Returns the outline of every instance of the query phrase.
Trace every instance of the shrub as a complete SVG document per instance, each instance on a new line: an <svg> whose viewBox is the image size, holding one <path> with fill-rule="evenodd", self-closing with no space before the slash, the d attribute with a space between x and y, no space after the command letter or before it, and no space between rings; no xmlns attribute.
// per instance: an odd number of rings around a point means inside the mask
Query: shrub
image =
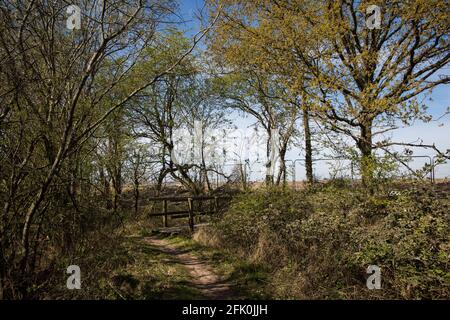
<svg viewBox="0 0 450 320"><path fill-rule="evenodd" d="M448 199L434 197L432 187L419 190L404 191L398 196L389 196L387 190L369 196L361 188L338 185L332 183L300 191L273 188L249 191L235 198L228 211L214 224L214 232L228 248L247 258L266 264L272 271L272 296L283 298L408 298L427 298L450 299L450 223ZM382 271L382 290L368 290L366 286L366 269L368 265L378 265Z"/></svg>

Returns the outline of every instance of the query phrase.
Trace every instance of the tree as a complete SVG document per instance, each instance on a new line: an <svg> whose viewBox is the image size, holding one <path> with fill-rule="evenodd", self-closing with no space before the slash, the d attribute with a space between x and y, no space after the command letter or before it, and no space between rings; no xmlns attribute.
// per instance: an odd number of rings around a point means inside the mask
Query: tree
<svg viewBox="0 0 450 320"><path fill-rule="evenodd" d="M48 213L57 211L58 197L52 192L67 184L67 175L71 174L70 164L76 165L99 126L134 96L156 82L158 78L174 69L193 48L205 33L207 28L194 37L193 44L170 65L151 77L128 88L121 98L109 104L104 101L125 79L133 76L136 62L140 59L144 49L152 46L154 37L164 18L172 14L174 4L170 1L157 2L149 1L78 1L82 16L81 30L67 28L66 5L60 1L7 2L0 5L0 81L2 85L0 90L1 173L0 262L0 297L18 297L26 295L38 254L42 250L44 234L59 235L52 225L59 217ZM111 77L100 77L107 72Z"/></svg>
<svg viewBox="0 0 450 320"><path fill-rule="evenodd" d="M278 130L288 129L280 137L281 163L277 181L280 182L280 174L285 176L286 170L284 155L291 138L295 132L296 122L301 115L302 120L305 156L305 165L308 182L313 183L312 156L312 136L310 126L311 110L304 93L308 88L306 73L302 65L293 60L289 52L284 51L285 43L281 49L279 45L285 40L280 36L283 17L279 17L271 9L276 4L265 1L226 1L221 4L221 18L213 32L209 36L209 49L219 63L225 65L225 74L238 69L241 76L246 75L249 80L256 83L255 87L259 86L259 104L264 99L266 106L269 103L280 106L272 109L274 113L284 114L284 120L275 125ZM211 1L211 11L216 12L218 2ZM258 119L267 124L262 127L270 127L275 128L273 123L269 125L270 120ZM259 118L263 115L258 111L249 113ZM259 85L265 81L272 88L268 89ZM281 117L276 117L279 122Z"/></svg>
<svg viewBox="0 0 450 320"><path fill-rule="evenodd" d="M140 187L142 182L146 177L146 175L149 170L151 166L151 160L149 156L148 151L145 144L140 142L133 142L128 146L127 151L127 163L126 167L127 173L128 178L131 183L133 187L134 203L134 211L136 215L138 213L140 192Z"/></svg>
<svg viewBox="0 0 450 320"><path fill-rule="evenodd" d="M364 185L371 186L374 166L373 150L382 147L384 143L374 143L374 136L396 128L395 119L399 119L406 123L423 115L424 111L415 98L421 93L429 91L438 85L450 82L448 76L437 77L437 72L450 61L448 36L450 26L445 23L446 5L438 1L383 1L379 5L383 12L380 29L370 28L366 25L366 16L360 13L368 9L369 2L343 1L332 3L327 1L328 7L324 10L326 23L320 22L318 15L309 11L310 17L308 24L313 35L320 29L323 33L322 48L308 51L299 51L299 55L309 70L321 93L318 99L324 106L324 115L329 122L332 129L348 135L354 140L361 154L361 172ZM376 126L381 126L380 131L373 132Z"/></svg>
<svg viewBox="0 0 450 320"><path fill-rule="evenodd" d="M374 143L374 137L394 128L396 119L406 122L424 115L423 111L415 98L439 85L450 82L448 76L439 76L438 71L448 64L450 58L448 38L450 26L447 22L447 5L440 1L379 1L378 5L382 12L380 28L372 28L367 21L374 13L365 14L371 2L346 0L334 1L309 1L305 0L268 2L256 1L224 1L222 13L225 18L218 26L220 43L229 45L228 55L238 55L257 48L251 56L262 68L279 68L281 74L291 76L292 84L313 99L317 112L328 128L348 136L353 139L361 155L361 172L364 185L371 186L374 167L373 150L385 146L390 143ZM374 128L381 125L385 127L374 133ZM306 81L308 88L303 85Z"/></svg>
<svg viewBox="0 0 450 320"><path fill-rule="evenodd" d="M218 77L215 81L218 94L222 97L222 105L226 108L230 108L240 110L256 119L257 125L261 126L266 134L266 182L270 184L274 183L279 184L286 179L286 171L285 156L292 138L296 132L295 125L298 119L298 108L283 86L278 85L278 80L276 76L267 75L255 70L248 70L242 66L241 72L230 72L224 75ZM280 164L276 179L274 181L274 173L271 169L275 167L275 163L279 160Z"/></svg>

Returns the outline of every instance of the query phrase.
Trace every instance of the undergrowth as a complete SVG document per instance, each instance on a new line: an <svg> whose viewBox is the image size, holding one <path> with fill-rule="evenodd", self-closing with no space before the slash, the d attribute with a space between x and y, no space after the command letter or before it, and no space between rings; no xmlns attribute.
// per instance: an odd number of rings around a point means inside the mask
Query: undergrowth
<svg viewBox="0 0 450 320"><path fill-rule="evenodd" d="M361 188L340 182L317 185L304 190L273 188L251 190L235 198L229 209L208 228L202 230L203 235L197 239L206 245L219 248L266 269L269 274L264 285L264 294L273 298L298 299L450 299L450 236L449 195L436 193L432 185L412 185L402 189L396 189L391 186L380 187L374 194L369 194ZM366 270L369 265L378 265L381 269L382 288L378 290L369 290L366 285L367 274Z"/></svg>

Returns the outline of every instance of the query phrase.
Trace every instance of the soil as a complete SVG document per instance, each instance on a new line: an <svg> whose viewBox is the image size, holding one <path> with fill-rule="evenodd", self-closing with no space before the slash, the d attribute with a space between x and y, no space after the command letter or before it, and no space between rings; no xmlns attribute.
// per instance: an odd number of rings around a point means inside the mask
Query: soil
<svg viewBox="0 0 450 320"><path fill-rule="evenodd" d="M228 299L234 296L229 284L224 281L214 272L213 268L190 252L183 251L175 246L170 244L167 240L154 237L145 238L149 244L161 251L171 256L178 263L184 266L192 279L191 284L203 294L207 299Z"/></svg>

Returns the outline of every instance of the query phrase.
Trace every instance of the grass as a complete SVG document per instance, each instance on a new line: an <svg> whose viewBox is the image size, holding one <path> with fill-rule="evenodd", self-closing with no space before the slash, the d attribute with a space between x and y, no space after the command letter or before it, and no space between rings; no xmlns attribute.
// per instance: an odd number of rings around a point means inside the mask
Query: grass
<svg viewBox="0 0 450 320"><path fill-rule="evenodd" d="M182 250L189 251L197 256L214 268L215 272L226 282L230 284L236 294L236 299L269 299L268 279L270 275L267 268L262 265L241 258L227 250L203 245L186 236L173 236L167 238L169 242Z"/></svg>
<svg viewBox="0 0 450 320"><path fill-rule="evenodd" d="M55 269L64 270L67 265L74 264L80 265L82 286L80 290L66 290L66 276L52 277L52 282L40 291L49 293L44 298L55 299L102 299L147 300L196 299L206 298L191 283L192 279L183 265L174 260L173 256L158 249L147 242L148 237L153 235L151 223L144 219L125 222L125 229L112 231L99 239L91 238L89 250L70 260L64 261Z"/></svg>
<svg viewBox="0 0 450 320"><path fill-rule="evenodd" d="M133 219L125 222L125 228L120 231L110 233L97 242L92 239L92 249L77 260L84 262L80 266L82 273L82 290L67 290L63 282L57 279L57 288L49 298L64 299L100 299L149 300L208 299L190 282L193 280L183 264L179 263L170 253L165 252L147 242L148 237L159 235L155 230L156 225L146 219ZM268 298L266 284L268 275L267 270L260 265L243 260L227 251L203 245L193 240L187 230L184 234L166 237L167 242L182 252L189 252L204 261L213 268L216 274L229 284L236 296L231 297L238 299L255 299Z"/></svg>
<svg viewBox="0 0 450 320"><path fill-rule="evenodd" d="M448 259L450 250L448 232L449 193L434 186L425 190L418 187L403 190L395 197L387 196L390 189L384 190L373 196L367 196L359 190L329 184L302 191L276 190L257 190L235 197L233 204L220 219L204 218L210 224L197 228L193 238L187 229L165 238L171 246L194 255L212 267L217 275L232 288L234 299L313 299L448 298ZM161 227L161 217L149 218L146 211L140 214L126 217L124 226L94 232L83 240L82 246L49 269L49 280L31 288L37 297L47 299L206 299L194 285L185 265L176 261L173 254L164 252L147 242L148 238L156 235L155 230ZM383 290L379 292L368 291L365 285L366 276L365 269L370 264L380 265L383 270ZM65 269L72 264L80 265L82 273L82 290L67 290ZM186 219L170 220L170 226L187 226Z"/></svg>
<svg viewBox="0 0 450 320"><path fill-rule="evenodd" d="M140 300L205 299L201 292L191 284L191 278L184 266L177 261L169 254L162 251L146 242L147 237L155 234L144 228L138 235L130 236L124 236L121 245L120 254L127 251L128 263L119 265L112 273L98 280L99 291L92 290L103 296L89 298ZM269 274L263 266L240 259L226 251L201 245L186 235L178 235L164 238L171 244L181 251L190 253L200 258L213 268L215 272L231 286L236 295L235 299L261 299L268 298L266 285Z"/></svg>
<svg viewBox="0 0 450 320"><path fill-rule="evenodd" d="M125 240L127 249L134 258L134 262L123 267L117 270L116 275L112 277L115 282L115 290L119 298L136 299L199 299L204 298L200 292L190 285L190 278L183 266L179 264L168 254L161 251L145 242L145 238L141 237L130 237Z"/></svg>

